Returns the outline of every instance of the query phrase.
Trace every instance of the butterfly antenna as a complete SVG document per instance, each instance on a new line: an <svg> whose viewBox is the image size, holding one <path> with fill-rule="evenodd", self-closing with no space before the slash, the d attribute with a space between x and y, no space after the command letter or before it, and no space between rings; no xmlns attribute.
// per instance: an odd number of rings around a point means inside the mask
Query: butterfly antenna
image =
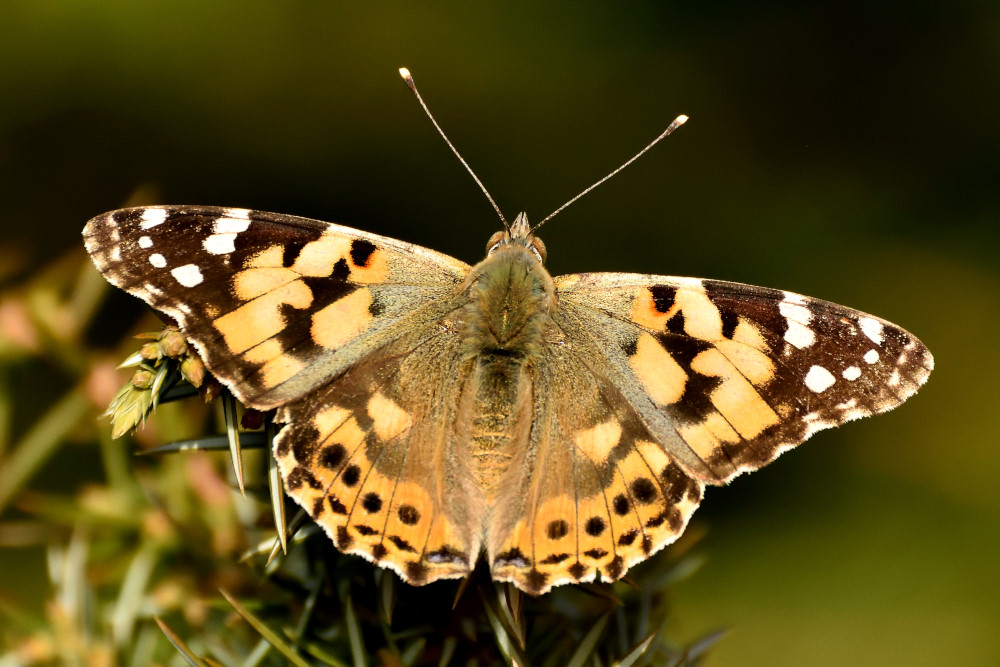
<svg viewBox="0 0 1000 667"><path fill-rule="evenodd" d="M579 199L613 177L627 167L684 123L688 120L688 116L684 115L680 115L672 121L665 131L635 155L620 166L587 188L558 208L533 227L531 231L533 233L544 224L553 218Z"/></svg>
<svg viewBox="0 0 1000 667"><path fill-rule="evenodd" d="M448 138L430 111L417 89L411 74L407 68L400 68L399 73L407 85L414 94L424 111L448 146L466 169L478 185L495 210L502 222L505 228L509 230L509 225L497 204L481 181Z"/></svg>

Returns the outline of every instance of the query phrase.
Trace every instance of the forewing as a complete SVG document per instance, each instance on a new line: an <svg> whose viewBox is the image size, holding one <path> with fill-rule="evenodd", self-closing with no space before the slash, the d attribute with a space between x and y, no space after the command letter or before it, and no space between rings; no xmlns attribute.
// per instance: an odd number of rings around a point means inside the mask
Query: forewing
<svg viewBox="0 0 1000 667"><path fill-rule="evenodd" d="M819 430L892 409L914 393L924 383L933 367L932 355L916 337L890 322L846 307L792 293L718 281L640 275L599 273L563 276L556 279L561 321L576 336L587 336L602 352L610 377L640 415L654 437L689 474L710 483L724 483L739 474L758 469Z"/></svg>
<svg viewBox="0 0 1000 667"><path fill-rule="evenodd" d="M145 207L113 211L92 219L84 230L84 242L94 262L108 280L173 318L201 353L209 370L245 404L265 410L309 394L367 354L389 342L403 331L434 321L454 307L455 292L470 267L445 255L403 242L336 225L297 217L239 209L207 207Z"/></svg>

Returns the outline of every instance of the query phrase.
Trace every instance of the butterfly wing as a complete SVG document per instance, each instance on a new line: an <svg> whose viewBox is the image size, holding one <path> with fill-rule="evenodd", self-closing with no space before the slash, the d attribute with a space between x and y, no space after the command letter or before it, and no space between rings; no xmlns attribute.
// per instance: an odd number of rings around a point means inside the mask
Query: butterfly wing
<svg viewBox="0 0 1000 667"><path fill-rule="evenodd" d="M113 211L92 219L84 229L84 241L93 261L109 281L173 318L201 353L208 369L246 405L267 410L307 395L372 351L413 327L439 319L453 304L454 295L470 267L451 257L393 239L314 220L265 212L213 207L146 207Z"/></svg>
<svg viewBox="0 0 1000 667"><path fill-rule="evenodd" d="M566 335L547 347L533 363L534 401L530 444L524 461L512 466L503 490L504 501L494 508L488 531L487 552L494 579L512 582L530 594L541 594L558 585L598 579L613 580L678 537L702 498L703 483L684 474L605 371L600 348L591 340L560 324Z"/></svg>
<svg viewBox="0 0 1000 667"><path fill-rule="evenodd" d="M276 419L287 424L276 437L275 453L289 494L316 519L343 552L359 554L396 570L414 584L466 574L478 553L482 511L477 495L471 493L453 437L456 407L464 370L456 366L458 335L441 322L464 303L459 289L470 267L450 257L392 239L314 220L239 209L199 207L150 207L115 211L93 218L84 229L85 244L99 270L113 283L174 318L202 355L208 369L245 404L261 409L279 408Z"/></svg>
<svg viewBox="0 0 1000 667"><path fill-rule="evenodd" d="M588 336L600 347L614 380L668 453L692 476L714 484L725 483L737 475L760 468L817 431L894 408L918 390L933 368L933 357L915 336L885 320L836 304L792 293L728 282L627 274L597 274L566 275L555 280L565 319L579 321L574 336Z"/></svg>
<svg viewBox="0 0 1000 667"><path fill-rule="evenodd" d="M891 409L913 394L933 369L933 357L918 339L889 322L834 304L794 294L732 283L628 274L581 274L555 278L559 306L551 315L557 330L534 367L535 407L528 458L507 483L509 504L493 515L486 545L494 575L532 593L542 593L554 585L597 578L616 579L632 566L677 539L700 502L705 483L723 484L742 472L756 470L821 429Z"/></svg>
<svg viewBox="0 0 1000 667"><path fill-rule="evenodd" d="M456 421L461 419L459 396L468 379L471 363L467 355L458 354L463 342L457 328L422 327L404 335L364 359L316 393L278 412L278 419L288 424L276 438L275 454L289 494L320 524L341 551L361 556L395 570L408 583L419 585L439 579L465 576L472 569L479 554L484 504L469 467L469 443L456 438Z"/></svg>

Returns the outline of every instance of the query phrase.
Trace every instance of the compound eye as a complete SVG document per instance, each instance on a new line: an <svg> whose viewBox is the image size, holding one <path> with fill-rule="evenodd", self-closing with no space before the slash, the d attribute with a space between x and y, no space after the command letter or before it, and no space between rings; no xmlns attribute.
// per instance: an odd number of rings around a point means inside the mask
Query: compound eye
<svg viewBox="0 0 1000 667"><path fill-rule="evenodd" d="M545 262L547 255L545 244L539 238L535 237L531 239L531 249L538 258L541 263Z"/></svg>
<svg viewBox="0 0 1000 667"><path fill-rule="evenodd" d="M504 241L506 236L505 232L495 232L490 238L486 246L486 250L487 256L491 255Z"/></svg>

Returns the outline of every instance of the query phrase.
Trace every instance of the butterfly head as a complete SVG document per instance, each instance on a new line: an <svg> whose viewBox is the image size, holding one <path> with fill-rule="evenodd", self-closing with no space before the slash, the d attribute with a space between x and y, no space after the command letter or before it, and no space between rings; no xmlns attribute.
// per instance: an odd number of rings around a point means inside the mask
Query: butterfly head
<svg viewBox="0 0 1000 667"><path fill-rule="evenodd" d="M544 262L547 255L544 243L538 238L533 235L526 213L520 212L508 230L495 233L490 238L487 244L487 257L491 256L496 252L502 249L514 247L526 248L534 255L540 264Z"/></svg>

